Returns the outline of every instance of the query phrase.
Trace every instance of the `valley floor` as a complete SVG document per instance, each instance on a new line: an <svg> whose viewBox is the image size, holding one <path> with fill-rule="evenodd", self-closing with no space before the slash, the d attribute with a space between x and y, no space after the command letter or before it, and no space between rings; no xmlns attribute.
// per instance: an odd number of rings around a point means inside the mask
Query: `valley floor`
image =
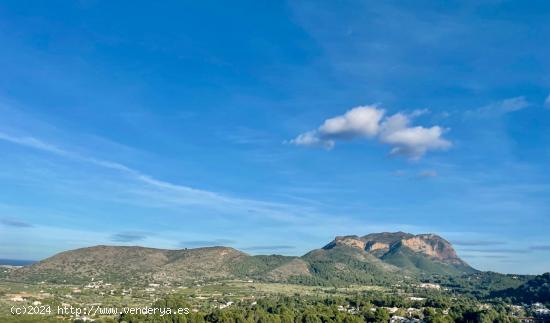
<svg viewBox="0 0 550 323"><path fill-rule="evenodd" d="M441 288L436 284L427 284L423 286L396 286L388 287L376 286L322 287L275 283L257 282L249 280L206 281L198 281L188 286L177 286L152 283L141 287L120 285L102 281L93 281L80 285L68 285L41 283L34 284L0 281L0 322L81 322L85 321L108 322L189 322L193 321L238 322L235 317L249 318L249 321L259 321L263 314L268 322L279 322L284 313L295 317L288 322L303 321L307 315L320 317L310 322L368 321L373 322L430 322L437 317L442 322L457 321L456 316L465 314L456 311L477 315L472 322L480 320L484 314L508 322L533 319L537 309L532 306L512 306L492 302L483 303ZM183 312L177 315L155 314L139 315L144 308L180 308ZM541 303L538 314L544 314L545 308Z"/></svg>

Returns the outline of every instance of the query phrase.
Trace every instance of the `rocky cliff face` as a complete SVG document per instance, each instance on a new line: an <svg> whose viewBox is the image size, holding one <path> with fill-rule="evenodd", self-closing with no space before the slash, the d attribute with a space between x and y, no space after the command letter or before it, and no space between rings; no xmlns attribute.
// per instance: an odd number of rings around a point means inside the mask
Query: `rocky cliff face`
<svg viewBox="0 0 550 323"><path fill-rule="evenodd" d="M365 250L369 252L382 251L388 251L390 247L390 245L386 243L369 241L371 242L367 242Z"/></svg>
<svg viewBox="0 0 550 323"><path fill-rule="evenodd" d="M322 248L325 249L331 249L337 246L346 246L364 250L367 243L357 236L337 236L333 241L324 247Z"/></svg>
<svg viewBox="0 0 550 323"><path fill-rule="evenodd" d="M460 260L451 244L449 242L438 236L433 234L423 234L410 238L401 240L400 242L403 246L407 247L413 251L425 254L431 257L444 261L449 261L455 263Z"/></svg>
<svg viewBox="0 0 550 323"><path fill-rule="evenodd" d="M385 232L370 234L362 237L356 236L338 236L330 243L323 248L328 249L338 246L346 246L362 250L379 258L383 258L390 253L395 253L399 248L404 248L415 253L443 263L470 267L466 263L459 258L451 244L446 240L439 236L434 234L421 234L417 235L401 232Z"/></svg>

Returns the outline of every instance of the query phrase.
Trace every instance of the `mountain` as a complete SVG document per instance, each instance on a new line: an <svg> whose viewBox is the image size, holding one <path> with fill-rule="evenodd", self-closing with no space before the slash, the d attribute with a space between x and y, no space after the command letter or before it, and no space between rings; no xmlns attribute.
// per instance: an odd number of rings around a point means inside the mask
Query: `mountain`
<svg viewBox="0 0 550 323"><path fill-rule="evenodd" d="M360 236L339 236L322 248L311 251L301 257L294 257L275 255L264 255L252 256L230 247L215 247L175 250L171 250L126 246L96 246L63 252L39 262L10 272L8 279L20 281L81 282L88 281L92 278L105 281L120 282L146 283L158 281L176 283L198 280L229 279L235 278L313 284L344 284L348 283L371 284L390 282L415 274L440 274L453 275L477 272L459 258L449 242L434 234L414 235L402 232L389 233L385 232Z"/></svg>
<svg viewBox="0 0 550 323"><path fill-rule="evenodd" d="M448 241L437 235L433 234L423 234L415 235L403 232L384 232L369 234L361 237L357 236L341 236L337 237L322 249L329 250L341 246L343 246L363 251L370 255L379 259L385 263L414 272L434 274L448 274L452 275L466 273L472 273L477 271L458 257L453 247Z"/></svg>

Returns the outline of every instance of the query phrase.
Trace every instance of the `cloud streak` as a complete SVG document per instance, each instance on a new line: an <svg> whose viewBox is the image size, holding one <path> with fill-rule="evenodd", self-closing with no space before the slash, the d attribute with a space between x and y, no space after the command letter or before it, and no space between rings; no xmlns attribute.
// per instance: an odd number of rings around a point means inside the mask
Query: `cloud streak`
<svg viewBox="0 0 550 323"><path fill-rule="evenodd" d="M303 218L312 210L308 207L274 202L246 199L223 195L218 193L194 188L187 186L160 180L120 163L107 160L90 157L61 148L55 145L31 136L16 136L0 132L0 140L74 160L122 173L139 182L146 185L149 189L142 193L148 197L155 196L157 202L173 206L200 206L222 212L233 210L242 214L266 216L275 220L284 221L296 221L299 217ZM133 190L136 195L139 190Z"/></svg>
<svg viewBox="0 0 550 323"><path fill-rule="evenodd" d="M416 111L409 115L398 113L387 117L384 110L374 105L356 107L341 115L327 119L316 129L300 134L289 142L292 144L301 146L322 147L329 150L335 146L337 141L351 140L356 139L377 140L381 143L391 146L390 154L407 156L412 159L419 159L429 151L445 150L451 147L452 143L442 137L447 130L439 126L433 126L428 128L421 126L411 126L412 121L416 116L424 114L425 110Z"/></svg>
<svg viewBox="0 0 550 323"><path fill-rule="evenodd" d="M0 223L6 226L20 228L28 228L33 227L33 225L29 223L20 220L14 219L0 219Z"/></svg>
<svg viewBox="0 0 550 323"><path fill-rule="evenodd" d="M180 246L185 247L194 248L198 247L219 246L225 246L234 244L236 242L235 240L227 239L216 239L212 240L199 240L181 241L179 244Z"/></svg>
<svg viewBox="0 0 550 323"><path fill-rule="evenodd" d="M418 176L421 178L430 178L437 177L438 175L437 171L433 170L424 170L420 172L419 171Z"/></svg>
<svg viewBox="0 0 550 323"><path fill-rule="evenodd" d="M487 246L504 245L505 243L504 241L490 240L453 240L452 243L457 246Z"/></svg>
<svg viewBox="0 0 550 323"><path fill-rule="evenodd" d="M513 254L517 254L529 252L529 249L521 249L497 248L494 248L490 249L462 249L461 251L469 252L488 253L498 253Z"/></svg>
<svg viewBox="0 0 550 323"><path fill-rule="evenodd" d="M531 250L540 251L550 251L550 245L534 245L536 246L531 246L530 248Z"/></svg>
<svg viewBox="0 0 550 323"><path fill-rule="evenodd" d="M486 248L482 249L472 248L468 248L460 249L460 251L467 252L474 252L484 254L488 253L507 254L512 254L529 253L537 251L550 251L550 245L533 245L522 249L500 248ZM465 241L464 244L453 242L455 245L472 247L479 246L493 246L506 244L504 242L496 241L475 241L469 242Z"/></svg>
<svg viewBox="0 0 550 323"><path fill-rule="evenodd" d="M530 106L530 104L523 95L518 97L509 98L501 101L495 102L474 110L467 111L466 114L467 116L476 117L486 117L497 116L517 111L522 110Z"/></svg>
<svg viewBox="0 0 550 323"><path fill-rule="evenodd" d="M117 233L111 236L111 241L118 242L132 242L144 240L147 236L146 234L138 232L120 232L122 233Z"/></svg>
<svg viewBox="0 0 550 323"><path fill-rule="evenodd" d="M260 245L258 246L253 246L242 248L243 250L250 251L261 251L280 250L290 250L295 249L295 246L287 245Z"/></svg>

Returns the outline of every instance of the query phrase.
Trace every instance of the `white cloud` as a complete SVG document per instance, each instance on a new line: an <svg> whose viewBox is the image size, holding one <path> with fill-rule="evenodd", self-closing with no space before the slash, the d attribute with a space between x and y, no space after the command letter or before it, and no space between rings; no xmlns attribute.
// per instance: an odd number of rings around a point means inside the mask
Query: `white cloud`
<svg viewBox="0 0 550 323"><path fill-rule="evenodd" d="M334 140L321 139L317 131L309 131L299 135L294 139L291 140L290 143L297 145L321 147L328 149L332 149L335 144Z"/></svg>
<svg viewBox="0 0 550 323"><path fill-rule="evenodd" d="M444 128L437 126L427 128L420 126L409 126L413 117L427 113L427 110L417 110L410 115L399 113L385 117L385 111L374 105L357 107L348 111L343 115L327 119L319 128L299 135L289 142L296 145L323 147L330 149L334 147L337 140L349 140L359 138L371 139L375 138L382 143L392 145L391 155L404 155L415 160L421 157L429 150L445 150L451 146L451 142L443 138Z"/></svg>
<svg viewBox="0 0 550 323"><path fill-rule="evenodd" d="M410 118L404 114L398 113L390 117L386 118L381 127L382 129L379 136L381 142L389 144L393 146L391 153L393 155L405 155L415 159L419 158L425 154L428 150L443 150L447 149L451 146L450 142L442 138L445 129L438 126L434 126L429 128L425 128L420 126L410 127Z"/></svg>
<svg viewBox="0 0 550 323"><path fill-rule="evenodd" d="M546 99L544 104L546 108L550 108L550 94L549 94Z"/></svg>
<svg viewBox="0 0 550 323"><path fill-rule="evenodd" d="M379 109L373 105L371 106L359 106L348 111L343 115L328 119L319 127L318 132L324 139L344 139L362 136L367 137L373 137L378 133L380 121L384 114L384 110Z"/></svg>
<svg viewBox="0 0 550 323"><path fill-rule="evenodd" d="M322 147L326 149L333 149L336 140L348 140L360 137L370 138L377 135L380 126L380 122L384 114L384 110L379 109L374 105L368 106L359 106L348 111L343 115L327 119L318 129L306 132L299 135L289 142L296 145L316 147Z"/></svg>

